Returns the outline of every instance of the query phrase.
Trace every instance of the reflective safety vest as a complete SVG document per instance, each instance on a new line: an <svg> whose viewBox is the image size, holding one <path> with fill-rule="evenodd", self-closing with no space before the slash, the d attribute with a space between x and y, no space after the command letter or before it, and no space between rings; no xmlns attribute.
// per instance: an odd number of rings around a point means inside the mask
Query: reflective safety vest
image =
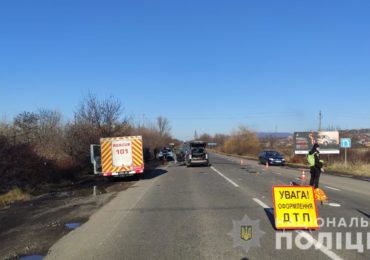
<svg viewBox="0 0 370 260"><path fill-rule="evenodd" d="M311 154L312 155L308 154L307 156L307 160L310 167L316 166L315 165L315 153Z"/></svg>

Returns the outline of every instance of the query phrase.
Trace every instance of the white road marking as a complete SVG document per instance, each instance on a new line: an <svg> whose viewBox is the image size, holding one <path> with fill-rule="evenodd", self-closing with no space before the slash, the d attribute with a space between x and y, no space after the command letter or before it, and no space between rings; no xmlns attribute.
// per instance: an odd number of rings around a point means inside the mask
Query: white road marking
<svg viewBox="0 0 370 260"><path fill-rule="evenodd" d="M260 200L256 198L253 198L254 201L262 207L266 209L271 208L265 204Z"/></svg>
<svg viewBox="0 0 370 260"><path fill-rule="evenodd" d="M230 182L233 186L238 187L240 186L233 181L224 175L222 173L212 166L210 168L221 176L229 182Z"/></svg>
<svg viewBox="0 0 370 260"><path fill-rule="evenodd" d="M308 233L306 233L302 231L297 231L295 232L299 234L299 236L304 238L311 244L315 246L315 248L319 250L331 259L334 260L344 260L336 254L330 250L322 244L316 240Z"/></svg>
<svg viewBox="0 0 370 260"><path fill-rule="evenodd" d="M326 188L337 191L341 191L341 190L333 187L327 186L325 186Z"/></svg>
<svg viewBox="0 0 370 260"><path fill-rule="evenodd" d="M278 175L283 175L280 173L274 173Z"/></svg>
<svg viewBox="0 0 370 260"><path fill-rule="evenodd" d="M330 203L327 205L334 207L341 207L341 205L337 203Z"/></svg>
<svg viewBox="0 0 370 260"><path fill-rule="evenodd" d="M316 240L308 233L301 231L297 231L295 232L299 234L298 235L304 238L317 249L319 250L331 259L334 260L343 260L343 259ZM258 199L257 198L253 198L254 201L258 204L265 209L267 208L267 209L271 208Z"/></svg>

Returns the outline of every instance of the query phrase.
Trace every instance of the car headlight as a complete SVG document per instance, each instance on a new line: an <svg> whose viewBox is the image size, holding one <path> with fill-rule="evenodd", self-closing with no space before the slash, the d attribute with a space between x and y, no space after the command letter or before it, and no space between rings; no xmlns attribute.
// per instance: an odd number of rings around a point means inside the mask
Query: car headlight
<svg viewBox="0 0 370 260"><path fill-rule="evenodd" d="M275 160L273 158L269 158L269 160Z"/></svg>

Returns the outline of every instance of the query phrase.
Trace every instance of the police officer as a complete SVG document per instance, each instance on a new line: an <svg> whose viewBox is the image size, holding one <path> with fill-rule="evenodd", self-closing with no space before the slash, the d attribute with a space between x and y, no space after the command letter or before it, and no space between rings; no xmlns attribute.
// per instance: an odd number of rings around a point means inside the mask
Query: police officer
<svg viewBox="0 0 370 260"><path fill-rule="evenodd" d="M320 160L320 148L319 144L315 143L312 148L309 152L307 158L310 168L311 179L310 180L310 185L314 187L315 189L318 188L319 184L319 181L323 165L323 161Z"/></svg>

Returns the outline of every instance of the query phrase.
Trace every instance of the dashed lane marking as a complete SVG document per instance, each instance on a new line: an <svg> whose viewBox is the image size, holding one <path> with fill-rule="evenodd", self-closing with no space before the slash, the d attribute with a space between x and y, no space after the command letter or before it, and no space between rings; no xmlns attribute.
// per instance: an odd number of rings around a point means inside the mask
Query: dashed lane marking
<svg viewBox="0 0 370 260"><path fill-rule="evenodd" d="M269 207L260 200L256 198L253 198L254 201L258 204L265 209L271 208Z"/></svg>
<svg viewBox="0 0 370 260"><path fill-rule="evenodd" d="M239 187L240 186L233 181L227 177L215 168L212 166L210 168L217 173L226 180L230 183L235 187Z"/></svg>
<svg viewBox="0 0 370 260"><path fill-rule="evenodd" d="M333 187L327 186L325 186L326 188L337 191L341 191L341 190Z"/></svg>

